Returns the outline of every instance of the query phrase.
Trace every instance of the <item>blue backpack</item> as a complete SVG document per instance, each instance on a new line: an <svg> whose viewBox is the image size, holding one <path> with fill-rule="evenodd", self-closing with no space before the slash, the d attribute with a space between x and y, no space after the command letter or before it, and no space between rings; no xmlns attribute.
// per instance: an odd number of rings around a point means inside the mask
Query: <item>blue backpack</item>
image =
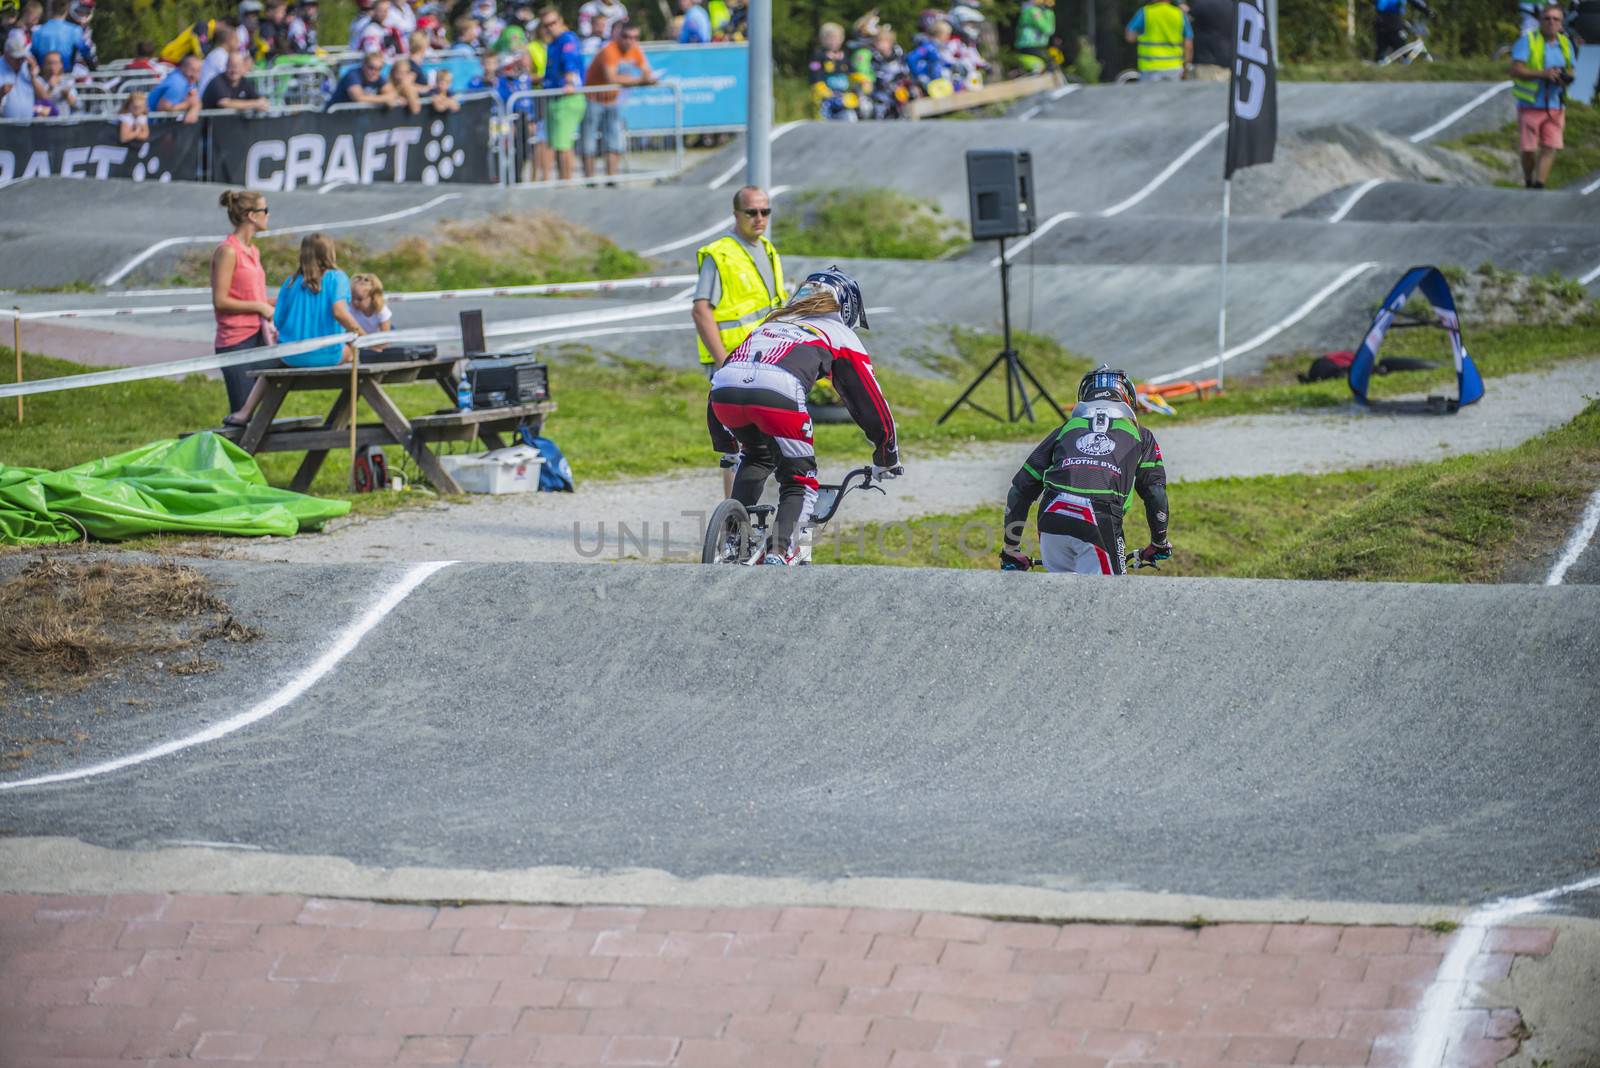
<svg viewBox="0 0 1600 1068"><path fill-rule="evenodd" d="M538 490L544 492L574 492L575 485L570 465L557 445L549 439L537 436L526 426L518 429L518 440L540 452L543 461L540 468Z"/></svg>

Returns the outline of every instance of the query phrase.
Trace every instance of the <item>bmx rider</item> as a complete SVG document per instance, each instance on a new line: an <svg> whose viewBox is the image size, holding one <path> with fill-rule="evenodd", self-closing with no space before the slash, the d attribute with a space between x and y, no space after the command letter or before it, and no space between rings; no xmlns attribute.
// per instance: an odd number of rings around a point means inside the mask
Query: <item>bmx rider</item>
<svg viewBox="0 0 1600 1068"><path fill-rule="evenodd" d="M1081 379L1077 402L1067 422L1036 446L1015 476L1007 500L1001 570L1029 570L1034 562L1020 551L1021 535L1032 504L1044 494L1037 519L1042 562L1048 572L1119 575L1126 573L1122 518L1136 491L1144 502L1151 541L1138 555L1145 564L1169 558L1168 510L1162 454L1153 434L1138 424L1133 386L1125 373L1103 365Z"/></svg>
<svg viewBox="0 0 1600 1068"><path fill-rule="evenodd" d="M799 533L807 527L816 501L818 482L811 420L805 399L819 377L828 377L854 419L874 445L872 477L880 479L901 475L893 417L874 375L870 358L854 329L869 327L859 285L836 268L810 274L785 306L772 311L714 374L710 396L712 444L720 452L730 451L729 434L742 446L731 496L748 508L757 504L768 476L776 472L780 487L772 541L764 563L794 565L802 560Z"/></svg>

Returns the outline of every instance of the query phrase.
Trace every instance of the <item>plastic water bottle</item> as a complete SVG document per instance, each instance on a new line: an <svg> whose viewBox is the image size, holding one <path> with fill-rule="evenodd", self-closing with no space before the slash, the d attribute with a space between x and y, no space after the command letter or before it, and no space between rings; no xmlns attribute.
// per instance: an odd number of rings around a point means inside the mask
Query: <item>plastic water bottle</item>
<svg viewBox="0 0 1600 1068"><path fill-rule="evenodd" d="M459 375L456 391L456 397L458 409L464 411L473 409L473 397L472 386L468 374L464 371Z"/></svg>

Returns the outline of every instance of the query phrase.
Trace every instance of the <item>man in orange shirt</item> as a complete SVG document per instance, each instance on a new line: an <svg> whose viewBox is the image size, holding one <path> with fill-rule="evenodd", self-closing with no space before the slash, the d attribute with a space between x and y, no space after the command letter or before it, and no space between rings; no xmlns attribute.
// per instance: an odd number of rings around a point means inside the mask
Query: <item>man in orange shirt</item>
<svg viewBox="0 0 1600 1068"><path fill-rule="evenodd" d="M584 176L593 177L598 156L604 151L607 176L614 176L619 172L620 157L625 149L626 136L620 110L619 91L591 93L589 104L580 132L580 151ZM640 46L640 32L636 24L624 18L613 27L611 39L598 53L588 69L585 79L585 85L641 86L653 84L658 80Z"/></svg>

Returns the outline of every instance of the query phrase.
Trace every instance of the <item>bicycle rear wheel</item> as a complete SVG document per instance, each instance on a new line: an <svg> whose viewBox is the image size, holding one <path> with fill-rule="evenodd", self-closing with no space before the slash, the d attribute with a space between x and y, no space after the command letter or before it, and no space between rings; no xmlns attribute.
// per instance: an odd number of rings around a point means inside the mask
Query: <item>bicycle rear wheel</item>
<svg viewBox="0 0 1600 1068"><path fill-rule="evenodd" d="M730 499L724 501L714 509L708 521L702 555L702 564L741 564L748 558L751 551L751 522L748 512L740 502Z"/></svg>

